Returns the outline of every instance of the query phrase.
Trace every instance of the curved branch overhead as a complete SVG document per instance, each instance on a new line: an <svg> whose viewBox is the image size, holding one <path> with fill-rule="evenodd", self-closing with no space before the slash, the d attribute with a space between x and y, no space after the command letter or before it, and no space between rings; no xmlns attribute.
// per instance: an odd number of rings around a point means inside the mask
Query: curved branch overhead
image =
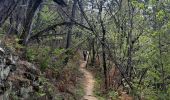
<svg viewBox="0 0 170 100"><path fill-rule="evenodd" d="M67 5L64 0L52 0L55 2L59 5L63 7L67 6Z"/></svg>
<svg viewBox="0 0 170 100"><path fill-rule="evenodd" d="M68 25L72 24L76 26L78 26L87 30L92 31L91 28L88 27L82 24L78 23L75 21L71 22L65 22L59 23L49 26L42 30L36 33L34 33L36 34L32 36L31 35L30 40L33 40L37 38L42 35L42 34L51 30L52 30L58 26L63 26L64 25L68 26Z"/></svg>
<svg viewBox="0 0 170 100"><path fill-rule="evenodd" d="M103 100L170 100L170 27L170 0L0 0L0 100L12 100L17 99L32 100L36 99L49 100L61 99L62 100L98 100L99 98ZM26 64L26 60L36 65ZM9 95L9 99L5 97Z"/></svg>

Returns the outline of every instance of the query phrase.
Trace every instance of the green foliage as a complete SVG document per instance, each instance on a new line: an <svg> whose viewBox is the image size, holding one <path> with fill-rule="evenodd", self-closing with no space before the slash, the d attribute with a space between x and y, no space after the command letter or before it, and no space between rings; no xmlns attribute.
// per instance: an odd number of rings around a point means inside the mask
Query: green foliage
<svg viewBox="0 0 170 100"><path fill-rule="evenodd" d="M132 0L131 2L133 6L140 9L144 9L145 7L144 3L140 3L136 0Z"/></svg>
<svg viewBox="0 0 170 100"><path fill-rule="evenodd" d="M38 89L39 87L39 90L34 94L38 97L35 98L38 98L46 96L50 96L54 98L55 98L56 94L55 96L56 92L56 90L54 85L50 83L48 79L43 77L44 76L39 77L39 82L43 84L39 85Z"/></svg>
<svg viewBox="0 0 170 100"><path fill-rule="evenodd" d="M37 52L32 48L28 49L27 50L27 55L26 53L28 60L33 61L36 59Z"/></svg>
<svg viewBox="0 0 170 100"><path fill-rule="evenodd" d="M47 69L45 68L49 67L50 63L50 59L51 59L49 55L50 55L50 48L47 46L38 46L37 45L27 48L26 57L27 55L28 60L33 61L37 61L40 65L41 69Z"/></svg>
<svg viewBox="0 0 170 100"><path fill-rule="evenodd" d="M132 21L133 22L132 29L129 24L125 25L126 24L130 21L131 21L131 17L127 16L123 16L123 15L127 14L128 16L129 12L122 12L125 10L121 10L113 16L118 19L115 23L116 24L110 22L110 26L108 26L108 30L109 32L107 40L111 41L113 48L109 49L113 52L112 53L116 59L117 63L123 66L124 67L128 66L127 64L128 57L129 57L127 53L130 51L128 51L129 43L128 45L129 34L129 30L132 30L131 34L132 42L134 42L132 49L134 49L130 52L132 53L132 64L133 68L134 68L132 72L133 74L133 78L131 81L132 84L134 89L131 93L136 97L142 97L147 100L169 100L169 79L165 79L164 81L166 85L166 89L164 91L160 88L162 87L154 86L155 85L162 84L163 82L163 74L165 75L164 78L170 76L170 56L169 58L170 52L169 53L170 48L169 44L170 43L165 41L170 41L169 30L170 25L169 23L170 15L168 14L169 8L169 6L167 6L170 2L168 1L151 0L143 2L139 2L139 0L131 0L130 2L134 8L132 9L135 9ZM119 8L122 9L126 9L127 5L125 2L124 8ZM115 27L114 25L121 26L120 30L119 27ZM132 41L136 39L137 37L137 41ZM146 73L143 72L147 69ZM163 68L164 71L162 71L162 66ZM133 10L131 9L130 13ZM114 21L117 19L113 19ZM139 81L141 81L140 85ZM139 79L142 78L142 80Z"/></svg>
<svg viewBox="0 0 170 100"><path fill-rule="evenodd" d="M165 12L163 10L159 10L161 11L158 11L156 16L158 20L159 21L163 21L165 17Z"/></svg>
<svg viewBox="0 0 170 100"><path fill-rule="evenodd" d="M46 5L44 5L44 6L41 13L42 20L46 21L47 22L48 22L54 19L56 15L56 13L50 9L50 7Z"/></svg>
<svg viewBox="0 0 170 100"><path fill-rule="evenodd" d="M115 100L118 98L118 93L112 90L110 92L109 90L108 97L109 97Z"/></svg>
<svg viewBox="0 0 170 100"><path fill-rule="evenodd" d="M38 63L39 64L41 69L45 69L49 67L54 68L56 68L56 70L60 70L60 67L61 69L63 65L66 58L69 58L73 56L73 50L67 49L69 50L64 51L66 50L62 48L59 48L53 49L48 46L42 45L32 45L31 47L30 45L27 49L26 55L29 61Z"/></svg>
<svg viewBox="0 0 170 100"><path fill-rule="evenodd" d="M151 4L156 4L157 2L157 0L149 0L150 4L153 5Z"/></svg>
<svg viewBox="0 0 170 100"><path fill-rule="evenodd" d="M85 29L77 27L82 25L73 25L71 44L75 44L82 40L89 38L78 48L87 49L91 49L91 40L95 40L95 46L96 52L102 55L102 43L106 43L105 44L106 59L108 57L110 61L107 61L112 63L116 62L119 68L127 69L130 59L132 64L130 69L132 69L132 77L131 75L127 77L132 85L134 89L131 93L135 96L143 97L147 100L168 100L170 96L170 84L169 86L170 79L168 79L170 71L170 41L170 20L169 8L170 0L122 0L121 4L111 0L106 1L101 10L101 20L99 20L100 14L98 11L96 2L93 3L95 9L90 9L89 2L86 0L83 1L83 6L85 10L85 14L81 14L77 8L75 19L75 21L85 26L90 27L90 31ZM41 35L40 39L44 40L45 37L47 39L41 44L34 44L29 45L26 49L26 56L29 61L37 63L41 69L52 68L58 72L62 75L63 62L64 62L69 58L73 60L70 64L70 59L67 66L73 73L77 73L77 68L74 63L80 59L72 59L74 54L75 49L74 46L66 50L62 48L50 47L51 44L47 44L50 40L50 42L54 43L54 40L63 40L58 43L65 42L64 40L67 36L61 33L65 33L68 31L69 25L64 26L64 28L61 26L54 28L49 27L50 30L47 35L46 31ZM30 29L31 33L36 33L35 31L42 30L48 26L61 22L70 20L71 10L72 3L70 2L67 9L59 9L54 6L52 0L48 0L41 5L40 10L37 15L32 22L32 30ZM118 93L112 90L114 89L109 90L107 94L102 94L100 86L103 82L103 74L102 69L96 73L96 87L95 94L100 98L104 100L109 97L116 99ZM7 44L8 47L15 51L18 49L26 48L18 43L20 39L15 37L12 41L10 40ZM0 36L2 32L3 33L8 32L11 27L13 28L18 26L16 22L10 21L10 28L6 23L0 30ZM106 41L102 42L102 30L101 23L103 22L106 33ZM163 84L161 83L165 82L166 88L164 91L154 85L158 83ZM44 88L40 87L40 91L38 91L37 95L42 96L46 95L44 92ZM46 79L40 81L48 84L42 84L50 87L48 91L54 90L49 86ZM81 88L80 90L77 90L77 95L83 95ZM114 61L110 60L109 55L114 58ZM87 20L81 23L80 20ZM88 15L84 17L79 15ZM52 36L50 35L54 35L56 34L59 36ZM15 12L11 16L12 19ZM147 69L146 73L143 72ZM44 42L46 45L42 45ZM9 21L7 20L7 21L9 25ZM125 72L125 77L127 74ZM125 85L128 83L124 83Z"/></svg>

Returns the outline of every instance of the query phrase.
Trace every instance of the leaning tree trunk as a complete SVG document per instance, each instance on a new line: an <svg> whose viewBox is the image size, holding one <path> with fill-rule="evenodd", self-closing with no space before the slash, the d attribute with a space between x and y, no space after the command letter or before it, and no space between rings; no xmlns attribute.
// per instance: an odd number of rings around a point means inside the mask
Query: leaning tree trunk
<svg viewBox="0 0 170 100"><path fill-rule="evenodd" d="M0 0L0 28L12 13L16 7L18 3L20 0L15 1L17 0Z"/></svg>
<svg viewBox="0 0 170 100"><path fill-rule="evenodd" d="M41 4L42 0L29 0L27 9L26 14L26 16L23 23L23 31L20 37L21 41L22 42L20 43L25 45L28 41L29 36L31 33L31 29L32 21L34 17L36 11L40 4Z"/></svg>

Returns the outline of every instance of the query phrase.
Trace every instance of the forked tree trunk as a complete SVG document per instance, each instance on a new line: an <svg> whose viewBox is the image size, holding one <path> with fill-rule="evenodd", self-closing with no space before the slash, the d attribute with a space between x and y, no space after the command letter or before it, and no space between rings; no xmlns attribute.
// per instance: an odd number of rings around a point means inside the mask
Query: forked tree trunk
<svg viewBox="0 0 170 100"><path fill-rule="evenodd" d="M20 37L21 41L22 42L20 43L25 45L28 41L28 38L30 37L28 37L31 33L31 29L32 21L34 17L36 11L40 4L41 4L42 0L29 0L27 9L26 14L26 18L24 19L23 26L23 31Z"/></svg>

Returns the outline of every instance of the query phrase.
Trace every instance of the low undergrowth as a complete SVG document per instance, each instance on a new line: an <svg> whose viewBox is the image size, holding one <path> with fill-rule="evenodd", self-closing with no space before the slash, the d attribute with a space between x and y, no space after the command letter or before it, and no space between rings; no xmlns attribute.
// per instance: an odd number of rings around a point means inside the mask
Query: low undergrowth
<svg viewBox="0 0 170 100"><path fill-rule="evenodd" d="M19 57L18 59L23 64L17 66L16 70L9 75L11 75L7 81L10 79L11 80L15 82L24 81L25 83L23 84L29 84L23 88L20 84L14 85L18 87L14 87L14 88L18 88L20 92L19 93L14 91L7 91L4 93L8 94L6 97L13 100L24 99L28 98L34 100L34 99L39 100L43 99L44 100L74 100L80 100L84 94L83 86L80 81L81 81L83 75L80 73L79 68L79 56L74 50L70 50L69 53L65 54L63 48L59 48L53 49L49 46L35 44L27 46L28 47L23 47L16 42L18 42L16 38L12 38L8 39L4 39L4 44L8 46L6 47L13 50L10 51L11 53ZM22 54L22 50L26 48L25 57L27 58L23 59L19 59ZM29 64L30 68L34 68L38 73L38 75L33 69L33 74L26 69ZM63 64L64 61L67 56L69 59L67 65ZM33 80L26 78L34 77L35 74L36 76L36 82L34 78ZM27 74L22 74L22 73L26 73ZM31 81L31 85L29 82ZM26 66L26 68L23 67Z"/></svg>
<svg viewBox="0 0 170 100"><path fill-rule="evenodd" d="M57 91L57 100L79 100L83 95L83 88L81 84L79 84L81 80L80 80L82 75L79 71L78 69L79 67L79 56L78 54L72 55L68 55L62 54L64 50L65 49L60 48L52 50L49 47L45 46L38 46L40 47L36 48L38 50L33 50L35 49L34 47L27 50L28 55L27 56L30 61L35 62L36 62L37 66L41 69L44 74L44 76L49 82L53 84ZM66 57L68 57L70 58L66 66L63 63ZM36 45L35 47L37 47ZM73 52L72 50L71 52Z"/></svg>

